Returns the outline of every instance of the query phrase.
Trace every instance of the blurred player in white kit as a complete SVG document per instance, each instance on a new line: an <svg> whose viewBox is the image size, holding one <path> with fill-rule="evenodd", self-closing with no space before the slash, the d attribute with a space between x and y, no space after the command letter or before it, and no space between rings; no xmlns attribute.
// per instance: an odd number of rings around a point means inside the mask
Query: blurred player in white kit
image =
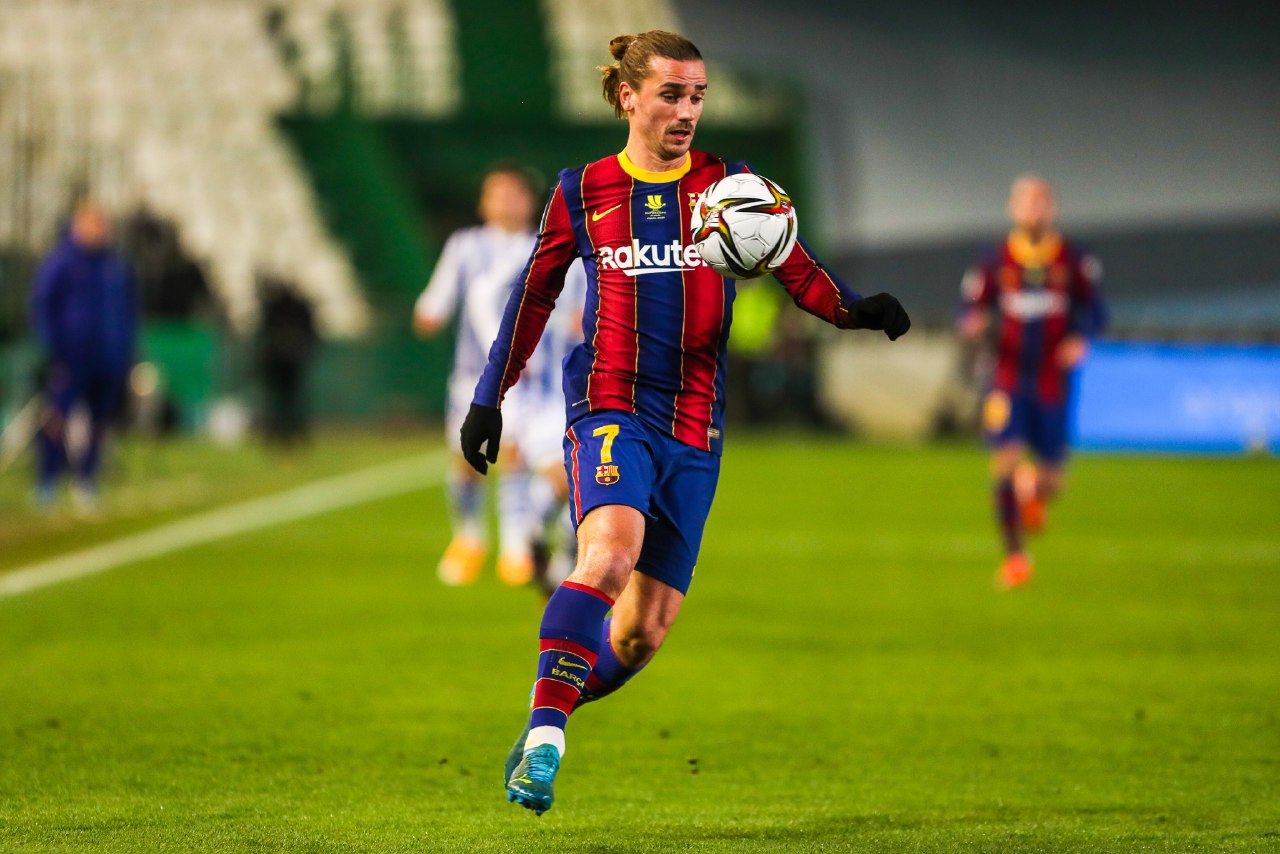
<svg viewBox="0 0 1280 854"><path fill-rule="evenodd" d="M421 336L435 335L457 314L458 328L454 362L448 385L445 441L456 450L460 427L470 405L474 387L487 362L489 344L496 339L506 302L536 243L534 220L539 189L523 166L502 163L487 170L482 184L478 209L483 225L460 229L449 236L428 285L415 305L414 327ZM505 584L520 585L536 580L547 586L548 558L547 543L556 538L555 524L562 514L568 491L562 449L565 421L561 363L566 353L581 339L581 313L586 280L578 263L567 278L564 295L525 371L523 381L509 394L504 408L508 429L501 459L502 476L498 488L499 533L498 576ZM452 514L453 538L437 566L440 579L448 585L465 585L477 580L488 554L486 483L456 452L446 483ZM557 555L550 573L554 576L572 567L572 558ZM565 551L573 551L572 529L565 520Z"/></svg>

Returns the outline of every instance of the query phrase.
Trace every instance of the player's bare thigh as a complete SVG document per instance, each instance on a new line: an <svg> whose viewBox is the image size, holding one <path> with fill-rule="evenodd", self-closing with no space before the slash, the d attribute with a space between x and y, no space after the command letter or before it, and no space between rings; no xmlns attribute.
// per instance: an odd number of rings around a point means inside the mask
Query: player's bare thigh
<svg viewBox="0 0 1280 854"><path fill-rule="evenodd" d="M568 580L593 587L616 601L622 594L640 557L645 531L645 517L638 509L624 505L604 505L591 510L580 523L577 531L578 555L576 567Z"/></svg>
<svg viewBox="0 0 1280 854"><path fill-rule="evenodd" d="M1015 440L1003 443L993 448L991 458L992 475L998 479L1010 478L1026 453L1026 446L1023 442Z"/></svg>

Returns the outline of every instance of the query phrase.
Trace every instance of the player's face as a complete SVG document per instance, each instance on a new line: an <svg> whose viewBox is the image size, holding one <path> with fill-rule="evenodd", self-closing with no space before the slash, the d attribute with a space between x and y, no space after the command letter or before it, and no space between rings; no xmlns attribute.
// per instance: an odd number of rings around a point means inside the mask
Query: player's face
<svg viewBox="0 0 1280 854"><path fill-rule="evenodd" d="M1023 178L1014 183L1011 193L1009 204L1009 213L1014 226L1019 229L1036 233L1045 231L1053 225L1057 214L1056 201L1052 187L1045 180L1030 178Z"/></svg>
<svg viewBox="0 0 1280 854"><path fill-rule="evenodd" d="M627 114L633 134L638 134L648 152L661 163L675 163L683 159L690 147L696 126L702 112L707 82L704 63L698 60L680 61L658 56L650 61L649 72L637 91L624 82L620 84L620 102Z"/></svg>
<svg viewBox="0 0 1280 854"><path fill-rule="evenodd" d="M525 180L517 175L505 172L495 172L487 177L482 186L479 207L481 219L487 224L508 231L526 231L532 226L536 201L531 193Z"/></svg>
<svg viewBox="0 0 1280 854"><path fill-rule="evenodd" d="M106 245L110 235L110 225L105 213L94 205L83 205L76 209L72 217L71 228L72 235L77 245L91 249L97 249Z"/></svg>

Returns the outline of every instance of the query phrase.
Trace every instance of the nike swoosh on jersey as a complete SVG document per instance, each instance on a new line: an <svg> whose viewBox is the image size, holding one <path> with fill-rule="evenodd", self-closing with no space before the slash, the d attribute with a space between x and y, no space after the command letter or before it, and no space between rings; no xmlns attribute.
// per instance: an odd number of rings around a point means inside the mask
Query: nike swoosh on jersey
<svg viewBox="0 0 1280 854"><path fill-rule="evenodd" d="M563 657L561 657L558 662L560 666L577 668L582 669L590 669L586 665L568 661Z"/></svg>
<svg viewBox="0 0 1280 854"><path fill-rule="evenodd" d="M592 222L598 221L623 205L620 203L603 211L596 210L592 214Z"/></svg>

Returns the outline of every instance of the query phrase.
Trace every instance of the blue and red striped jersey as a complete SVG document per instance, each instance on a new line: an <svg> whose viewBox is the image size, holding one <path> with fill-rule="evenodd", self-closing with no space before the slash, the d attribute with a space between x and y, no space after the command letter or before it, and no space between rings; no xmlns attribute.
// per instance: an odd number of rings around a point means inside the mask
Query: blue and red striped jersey
<svg viewBox="0 0 1280 854"><path fill-rule="evenodd" d="M474 395L474 403L498 407L535 347L573 259L583 257L587 286L583 323L584 340L565 359L564 384L568 424L595 410L627 410L687 445L721 453L728 338L736 284L707 267L692 244L690 222L693 202L706 187L728 174L749 170L745 163L731 163L694 149L680 168L664 172L642 171L624 153L561 172L542 217L536 247L506 305L500 331ZM859 298L821 265L801 240L774 275L801 308L843 329L851 324L846 306Z"/></svg>
<svg viewBox="0 0 1280 854"><path fill-rule="evenodd" d="M993 309L997 318L997 360L993 387L1008 393L1029 393L1045 403L1061 403L1067 394L1066 373L1059 366L1054 355L1063 338L1072 333L1090 337L1100 332L1106 317L1099 292L1100 266L1096 259L1054 233L1047 236L1037 245L1032 245L1022 233L1014 232L966 274L962 288L965 303L972 308Z"/></svg>

